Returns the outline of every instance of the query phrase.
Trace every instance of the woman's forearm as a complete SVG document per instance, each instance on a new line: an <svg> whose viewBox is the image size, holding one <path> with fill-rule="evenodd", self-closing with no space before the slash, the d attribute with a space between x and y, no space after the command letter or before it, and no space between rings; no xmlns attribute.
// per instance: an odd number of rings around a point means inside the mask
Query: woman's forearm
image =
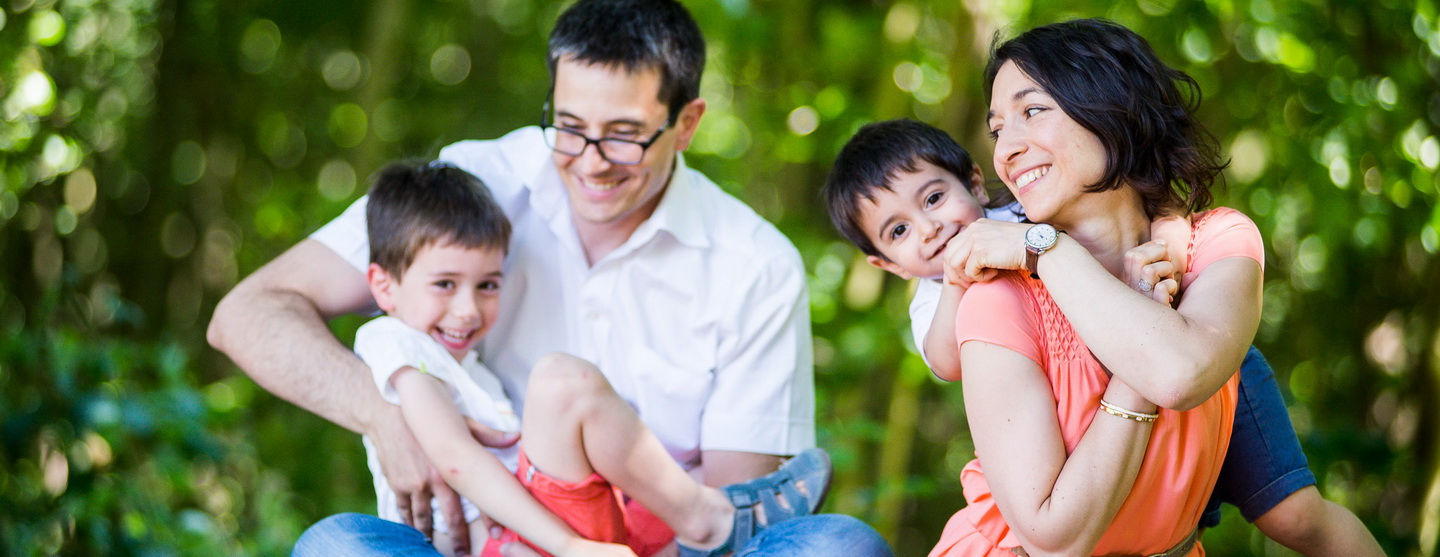
<svg viewBox="0 0 1440 557"><path fill-rule="evenodd" d="M1097 415L1074 450L1067 454L1055 415L1055 401L1043 373L1034 362L1006 348L980 342L968 342L960 347L965 370L964 397L975 446L1000 511L1031 555L1054 554L1089 554L1112 521L1131 489L1140 468L1152 426L1104 414ZM1153 412L1153 406L1118 382L1104 395L1117 405L1141 412Z"/></svg>
<svg viewBox="0 0 1440 557"><path fill-rule="evenodd" d="M1039 274L1051 296L1096 358L1145 397L1163 407L1181 410L1192 408L1212 396L1238 368L1259 324L1261 283L1259 265L1248 258L1234 257L1215 262L1187 288L1178 310L1154 302L1118 280L1076 241L1064 239L1040 259Z"/></svg>

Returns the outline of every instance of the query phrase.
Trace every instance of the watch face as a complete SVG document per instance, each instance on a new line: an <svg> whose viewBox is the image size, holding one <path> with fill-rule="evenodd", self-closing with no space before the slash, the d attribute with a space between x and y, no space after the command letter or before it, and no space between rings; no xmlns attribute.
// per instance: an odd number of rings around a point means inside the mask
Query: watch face
<svg viewBox="0 0 1440 557"><path fill-rule="evenodd" d="M1027 245L1038 248L1044 249L1050 247L1056 242L1058 233L1054 227L1046 224L1040 224L1031 227L1026 232L1025 237Z"/></svg>

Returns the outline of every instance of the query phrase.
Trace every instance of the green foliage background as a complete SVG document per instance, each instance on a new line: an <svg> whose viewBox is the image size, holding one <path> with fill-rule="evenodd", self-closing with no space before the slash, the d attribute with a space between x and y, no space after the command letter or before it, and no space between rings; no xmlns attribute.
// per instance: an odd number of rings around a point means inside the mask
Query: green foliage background
<svg viewBox="0 0 1440 557"><path fill-rule="evenodd" d="M536 120L548 83L543 64L544 37L561 5L523 0L351 1L8 0L0 3L0 450L0 554L285 554L304 526L333 511L374 509L359 438L266 394L203 341L212 306L236 281L335 215L363 191L367 174L392 156L430 156L452 140L493 137ZM861 516L889 536L900 555L923 555L961 499L957 476L972 451L958 389L932 381L907 338L908 285L870 269L829 229L815 196L829 162L851 132L867 121L906 116L940 125L988 161L978 76L993 32L1081 16L1112 17L1150 38L1163 57L1196 76L1207 96L1202 115L1233 157L1223 202L1251 214L1268 239L1264 321L1257 340L1275 365L1322 492L1358 514L1393 555L1435 555L1440 546L1440 404L1440 203L1440 17L1435 0L1140 0L1136 1L688 0L711 45L703 93L710 104L689 161L780 226L804 253L810 276L822 442L835 456L838 478L828 510ZM1204 537L1212 555L1270 555L1279 551L1229 509L1224 524ZM333 327L347 341L360 319L347 317Z"/></svg>

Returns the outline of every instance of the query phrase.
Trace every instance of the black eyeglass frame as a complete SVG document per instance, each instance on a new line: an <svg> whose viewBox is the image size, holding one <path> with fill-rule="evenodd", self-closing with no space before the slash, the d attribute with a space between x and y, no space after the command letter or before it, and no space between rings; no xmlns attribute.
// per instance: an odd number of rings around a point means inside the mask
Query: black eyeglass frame
<svg viewBox="0 0 1440 557"><path fill-rule="evenodd" d="M549 134L545 134L547 145L554 151L570 156L580 157L591 145L595 146L600 157L611 164L623 166L635 166L641 164L648 149L652 145L658 140L660 136L673 126L678 116L678 111L672 111L669 117L652 136L649 140L642 142L628 139L603 137L598 139L594 139L576 131L556 126L552 123L546 123L551 111L551 100L547 99L542 109L542 115L539 125L543 132L548 129L554 129L556 133L564 133L573 135L583 140L585 144L576 154L560 150L549 140ZM639 146L641 150L639 159L634 162L624 162L613 160L608 156L601 142L612 142Z"/></svg>

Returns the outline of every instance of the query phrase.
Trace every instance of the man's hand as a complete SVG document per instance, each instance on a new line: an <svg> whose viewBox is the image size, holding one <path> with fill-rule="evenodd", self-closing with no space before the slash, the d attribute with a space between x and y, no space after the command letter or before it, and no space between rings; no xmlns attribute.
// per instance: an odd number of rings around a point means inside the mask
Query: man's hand
<svg viewBox="0 0 1440 557"><path fill-rule="evenodd" d="M433 536L432 497L432 482L438 481L438 476L433 475L430 464L404 420L399 407L391 405L380 409L367 434L375 446L382 471L395 494L402 522L419 530L427 537ZM451 519L451 532L457 539L457 547L468 533L465 528L455 528L454 519ZM464 524L463 515L458 517L460 526ZM454 503L458 509L458 498Z"/></svg>

